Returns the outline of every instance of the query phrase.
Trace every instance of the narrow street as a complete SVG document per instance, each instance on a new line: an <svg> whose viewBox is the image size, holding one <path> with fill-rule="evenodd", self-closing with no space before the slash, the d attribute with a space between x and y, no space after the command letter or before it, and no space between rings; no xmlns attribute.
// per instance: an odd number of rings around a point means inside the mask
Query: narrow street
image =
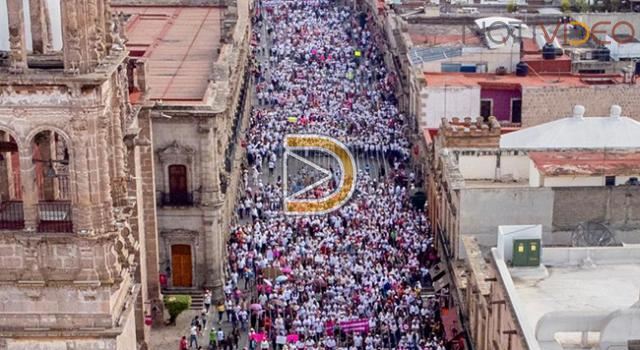
<svg viewBox="0 0 640 350"><path fill-rule="evenodd" d="M430 292L429 267L438 262L424 208L414 208L410 199L417 179L409 167L410 145L407 138L404 118L398 111L393 93L395 81L386 69L379 47L382 39L365 13L355 15L352 9L331 1L282 2L265 0L259 3L254 24L253 51L256 94L250 128L245 138L247 146L247 166L242 181L244 192L236 208L240 225L232 229L228 246L228 280L225 286L226 311L231 310L231 322L224 322L225 339L252 349L396 349L444 349L447 336L441 321L441 298ZM288 179L282 178L283 137L299 133L326 135L339 140L350 148L358 167L357 189L352 199L339 210L320 216L289 216L282 212L283 180L294 186L311 181L304 167L295 167ZM315 162L329 166L330 161L317 155ZM203 335L199 344L209 339Z"/></svg>

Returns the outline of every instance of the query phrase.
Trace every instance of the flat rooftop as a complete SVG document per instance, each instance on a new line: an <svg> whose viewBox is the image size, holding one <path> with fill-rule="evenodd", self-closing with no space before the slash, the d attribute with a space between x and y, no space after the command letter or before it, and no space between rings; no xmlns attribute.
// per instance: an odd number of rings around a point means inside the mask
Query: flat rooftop
<svg viewBox="0 0 640 350"><path fill-rule="evenodd" d="M446 73L432 72L423 72L428 87L441 87L448 86L469 87L480 86L511 87L515 88L522 87L577 87L594 86L586 80L592 77L588 76L572 75L567 74L561 75L555 74L551 75L539 75L531 74L521 77L514 74L502 75L498 75L490 73L460 73L450 72ZM607 75L608 79L620 82L616 77L611 77Z"/></svg>
<svg viewBox="0 0 640 350"><path fill-rule="evenodd" d="M640 152L619 153L615 152L583 152L529 152L529 157L534 163L539 172L548 176L564 176L587 175L614 176L630 176L640 174Z"/></svg>
<svg viewBox="0 0 640 350"><path fill-rule="evenodd" d="M218 54L217 50L221 46L220 39L221 35L220 30L223 9L218 7L176 7L142 6L114 6L115 11L124 13L129 16L126 26L127 44L131 56L145 58L148 66L147 81L150 100L161 100L166 104L182 104L186 102L202 102L205 96L213 66Z"/></svg>
<svg viewBox="0 0 640 350"><path fill-rule="evenodd" d="M537 267L510 267L509 263L504 261L497 247L492 249L492 255L499 273L502 278L515 314L529 348L538 350L587 349L599 346L605 331L605 341L626 342L638 325L634 322L640 315L635 313L631 320L620 318L622 314L633 310L640 305L640 246L625 246L597 247L552 247L544 246L541 250L541 265ZM594 337L589 336L586 343L581 342L581 332L593 332ZM511 249L506 240L503 247L506 255Z"/></svg>
<svg viewBox="0 0 640 350"><path fill-rule="evenodd" d="M495 188L516 188L514 187L522 188L526 188L530 187L528 179L524 179L516 181L498 181L491 179L468 179L464 179L465 188L470 189L477 189L488 188L486 189Z"/></svg>
<svg viewBox="0 0 640 350"><path fill-rule="evenodd" d="M513 277L516 292L520 299L521 314L527 319L529 325L535 329L538 322L546 313L558 311L609 311L628 308L638 301L640 286L640 263L615 263L613 264L596 264L596 266L582 267L575 266L557 267L546 266L550 276L540 280L523 280Z"/></svg>

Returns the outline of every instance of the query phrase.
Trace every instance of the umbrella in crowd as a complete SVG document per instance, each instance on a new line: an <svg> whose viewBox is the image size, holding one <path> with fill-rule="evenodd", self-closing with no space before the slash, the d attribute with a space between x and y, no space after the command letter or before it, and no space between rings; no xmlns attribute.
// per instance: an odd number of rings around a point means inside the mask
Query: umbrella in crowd
<svg viewBox="0 0 640 350"><path fill-rule="evenodd" d="M276 282L278 283L282 283L287 281L288 279L288 277L284 275L283 275L276 277Z"/></svg>

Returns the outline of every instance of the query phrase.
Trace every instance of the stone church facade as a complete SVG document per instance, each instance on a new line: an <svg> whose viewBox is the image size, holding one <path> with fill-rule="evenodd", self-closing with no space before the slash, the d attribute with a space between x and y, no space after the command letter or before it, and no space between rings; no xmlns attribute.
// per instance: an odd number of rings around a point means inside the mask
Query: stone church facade
<svg viewBox="0 0 640 350"><path fill-rule="evenodd" d="M137 349L145 343L149 327L144 325L144 315L162 312L157 274L157 246L154 211L155 200L153 185L153 151L149 117L129 102L131 94L145 95L144 62L134 65L129 61L121 18L112 16L109 0L61 0L57 12L47 8L48 1L9 1L5 2L8 16L9 47L0 54L0 349Z"/></svg>

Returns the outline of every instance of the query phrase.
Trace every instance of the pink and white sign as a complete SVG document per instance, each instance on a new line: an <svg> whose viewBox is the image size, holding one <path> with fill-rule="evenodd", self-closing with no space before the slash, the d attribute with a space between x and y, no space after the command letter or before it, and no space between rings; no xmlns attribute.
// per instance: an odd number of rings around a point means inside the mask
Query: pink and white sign
<svg viewBox="0 0 640 350"><path fill-rule="evenodd" d="M345 332L368 332L369 328L369 320L367 319L358 319L360 320L356 320L340 322L340 329L344 331Z"/></svg>

